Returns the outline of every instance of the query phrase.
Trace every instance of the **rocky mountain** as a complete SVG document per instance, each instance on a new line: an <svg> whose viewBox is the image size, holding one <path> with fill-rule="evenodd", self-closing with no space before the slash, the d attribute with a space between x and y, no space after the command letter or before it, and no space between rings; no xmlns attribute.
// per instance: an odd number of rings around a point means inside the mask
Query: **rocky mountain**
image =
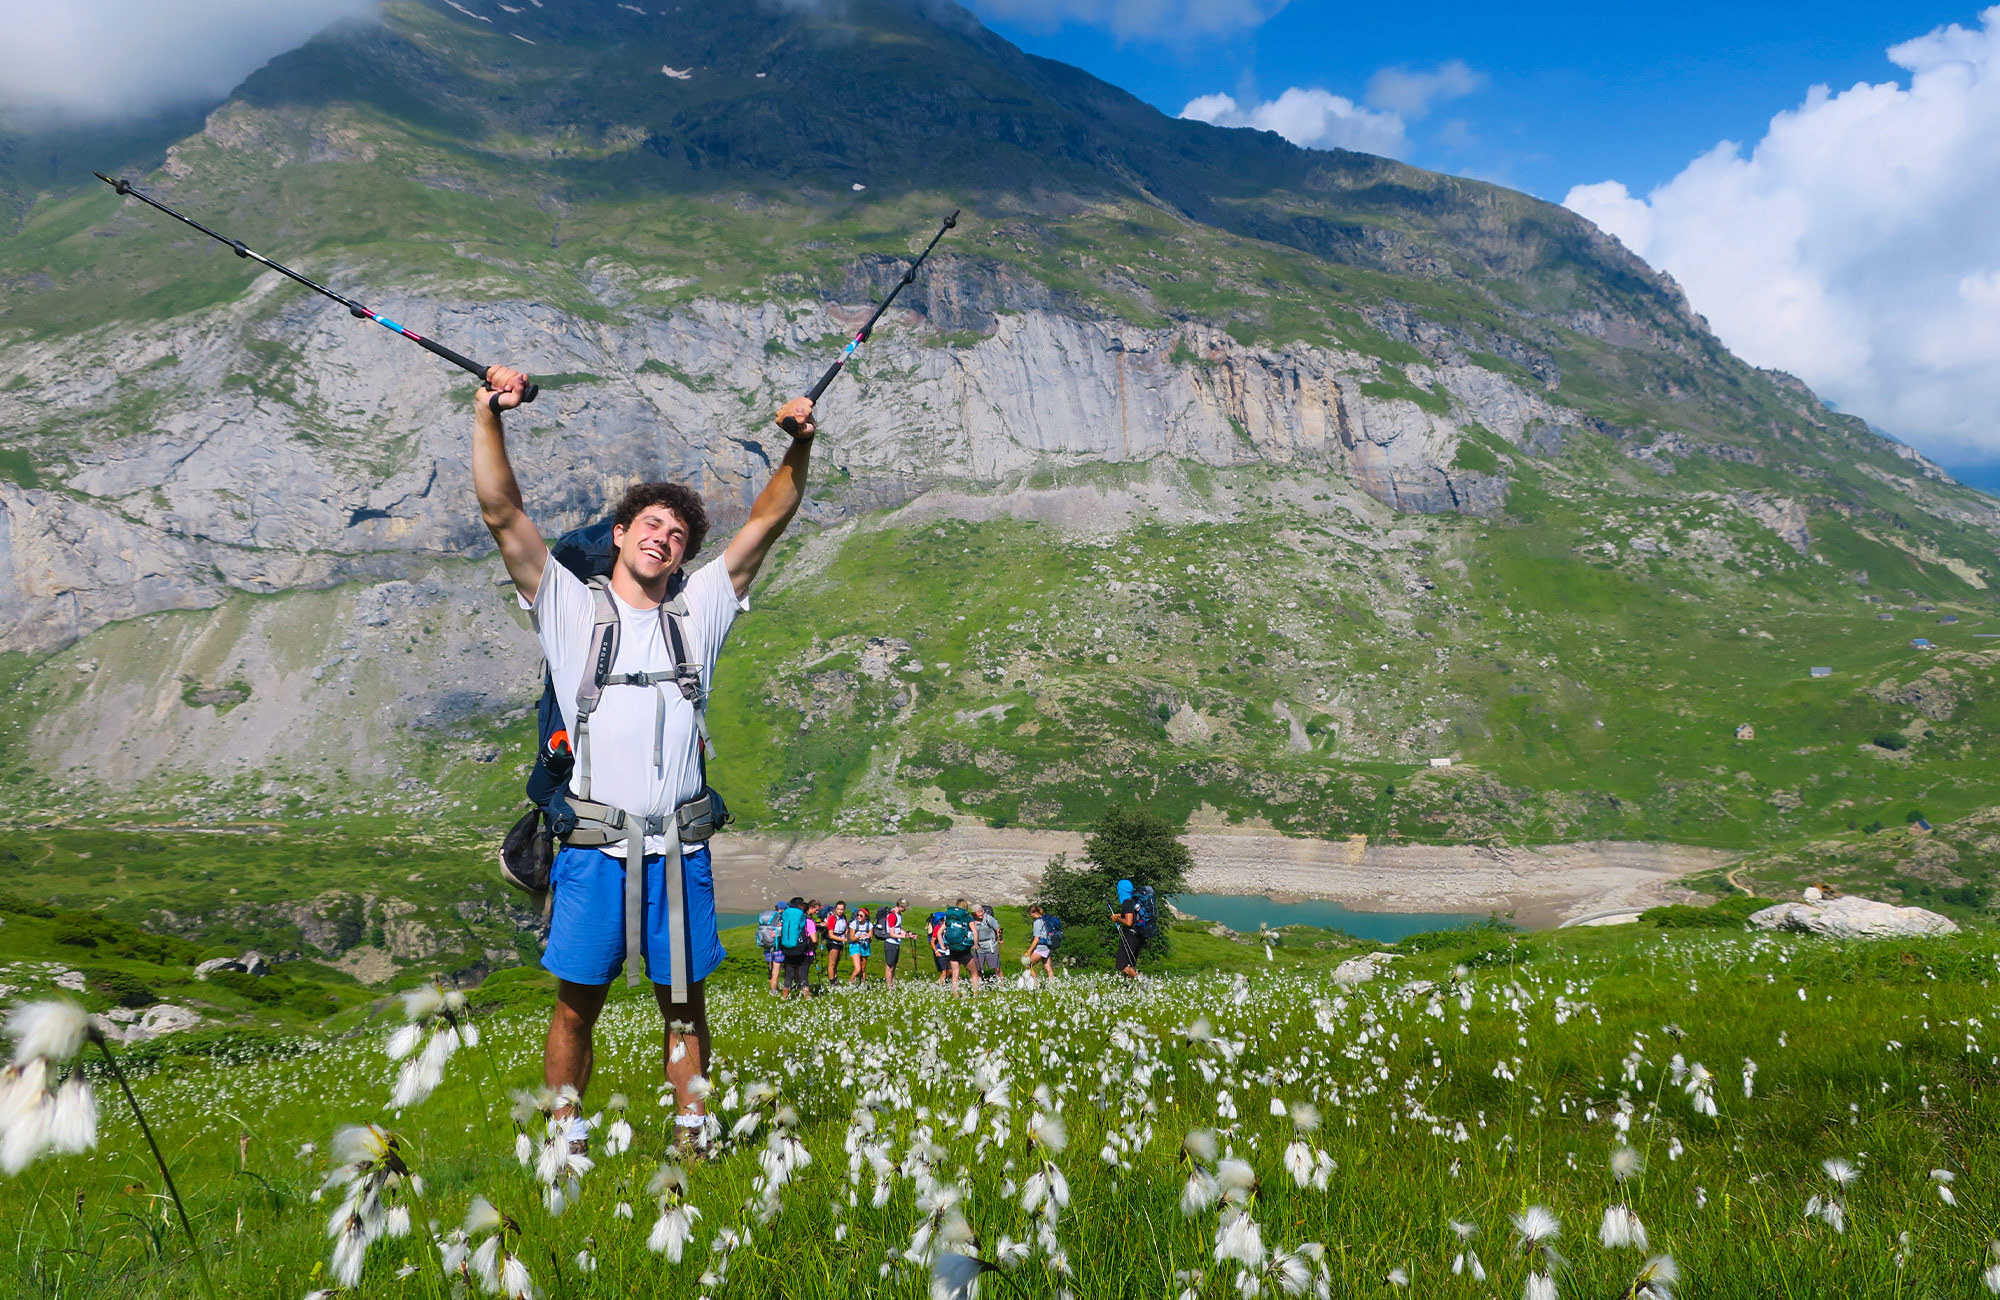
<svg viewBox="0 0 2000 1300"><path fill-rule="evenodd" d="M769 410L807 385L950 208L966 216L829 399L813 502L737 641L716 721L734 805L767 828L912 829L957 819L1074 826L1113 796L1219 809L1303 832L1452 839L1643 835L1737 844L1782 844L1915 807L1969 811L1988 780L1996 505L1778 375L1729 356L1673 286L1572 213L1521 194L1358 154L1301 150L1272 135L1175 120L1078 71L1019 53L952 6L921 0L531 6L389 0L375 22L337 27L267 66L157 155L144 130L102 144L150 192L473 356L531 369L546 389L509 427L531 508L550 532L593 518L635 476L687 478L737 518L770 464ZM0 186L16 216L1 245L0 649L20 700L4 764L25 816L428 816L485 823L513 799L536 666L470 502L465 376L102 187L24 135L0 147Z"/></svg>

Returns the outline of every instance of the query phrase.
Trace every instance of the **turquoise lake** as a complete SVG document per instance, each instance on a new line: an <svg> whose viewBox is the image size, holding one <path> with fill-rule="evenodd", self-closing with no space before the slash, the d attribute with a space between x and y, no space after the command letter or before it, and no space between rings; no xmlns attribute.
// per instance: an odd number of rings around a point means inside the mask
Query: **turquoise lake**
<svg viewBox="0 0 2000 1300"><path fill-rule="evenodd" d="M1316 900L1281 902L1266 897L1206 894L1183 894L1174 896L1173 903L1180 911L1201 919L1218 922L1234 930L1254 932L1261 926L1301 925L1339 930L1354 937L1381 942L1393 942L1421 932L1468 927L1485 919L1484 914L1364 912L1351 910L1334 901Z"/></svg>

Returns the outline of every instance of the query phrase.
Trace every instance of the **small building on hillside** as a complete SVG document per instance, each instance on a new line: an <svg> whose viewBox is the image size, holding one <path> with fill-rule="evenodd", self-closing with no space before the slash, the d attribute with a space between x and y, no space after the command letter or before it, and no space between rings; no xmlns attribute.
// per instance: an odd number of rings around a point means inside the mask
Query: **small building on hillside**
<svg viewBox="0 0 2000 1300"><path fill-rule="evenodd" d="M1452 766L1453 760L1448 757L1433 757L1428 760L1429 767L1434 768L1448 768Z"/></svg>
<svg viewBox="0 0 2000 1300"><path fill-rule="evenodd" d="M1958 616L1954 614L1944 614L1936 621L1940 624L1949 625L1958 623Z"/></svg>
<svg viewBox="0 0 2000 1300"><path fill-rule="evenodd" d="M1751 724L1746 723L1738 726L1735 730L1735 738L1739 740L1755 740L1755 727Z"/></svg>
<svg viewBox="0 0 2000 1300"><path fill-rule="evenodd" d="M1926 638L1919 637L1917 638L1912 638L1909 643L1912 648L1920 649L1930 649L1934 648L1933 643Z"/></svg>
<svg viewBox="0 0 2000 1300"><path fill-rule="evenodd" d="M1833 671L1831 667L1823 666L1814 666L1809 669L1810 676L1813 678L1819 678L1830 677Z"/></svg>

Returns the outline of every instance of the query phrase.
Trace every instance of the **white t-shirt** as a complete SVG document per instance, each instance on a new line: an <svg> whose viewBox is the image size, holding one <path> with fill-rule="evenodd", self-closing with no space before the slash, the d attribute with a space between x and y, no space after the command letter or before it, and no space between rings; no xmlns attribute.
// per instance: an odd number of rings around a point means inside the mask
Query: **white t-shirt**
<svg viewBox="0 0 2000 1300"><path fill-rule="evenodd" d="M591 799L641 815L667 815L702 791L694 707L670 680L676 664L657 609L632 607L611 591L622 621L611 673L665 673L663 764L656 770L652 757L662 691L633 685L606 685L589 724ZM588 586L551 557L530 611L550 671L563 720L575 744L577 689L588 666L595 600ZM719 556L690 576L682 593L689 613L682 626L688 657L699 664L704 690L710 686L714 666L736 615L750 606L737 598L725 564ZM646 853L666 853L665 836L648 836ZM626 846L620 841L603 846L608 855L623 858ZM581 774L581 765L571 779L572 792Z"/></svg>

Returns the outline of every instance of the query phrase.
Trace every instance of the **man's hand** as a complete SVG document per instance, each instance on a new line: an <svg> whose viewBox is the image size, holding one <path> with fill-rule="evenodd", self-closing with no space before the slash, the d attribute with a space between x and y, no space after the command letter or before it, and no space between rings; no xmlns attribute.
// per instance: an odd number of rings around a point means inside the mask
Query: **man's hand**
<svg viewBox="0 0 2000 1300"><path fill-rule="evenodd" d="M501 366L493 366L487 371L486 384L479 389L475 396L476 405L484 409L492 409L488 402L497 394L499 410L511 410L521 405L529 377L521 372Z"/></svg>
<svg viewBox="0 0 2000 1300"><path fill-rule="evenodd" d="M812 399L801 396L790 401L777 412L774 422L794 438L804 439L813 437L816 432L816 426L811 419L814 406Z"/></svg>

